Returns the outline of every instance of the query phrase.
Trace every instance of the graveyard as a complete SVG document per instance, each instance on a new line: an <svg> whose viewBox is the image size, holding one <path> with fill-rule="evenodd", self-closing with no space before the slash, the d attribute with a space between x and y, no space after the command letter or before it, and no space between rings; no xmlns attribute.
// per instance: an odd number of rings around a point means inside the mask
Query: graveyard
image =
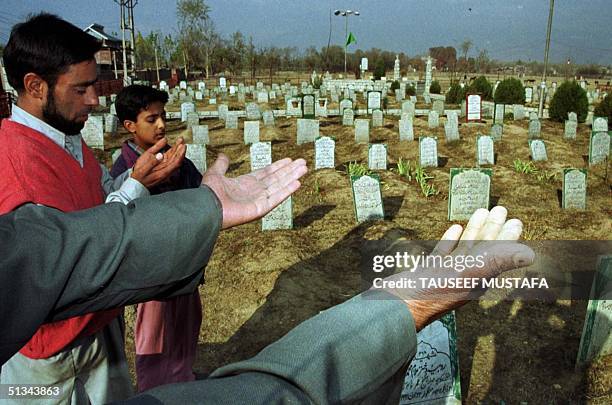
<svg viewBox="0 0 612 405"><path fill-rule="evenodd" d="M591 125L579 123L571 140L566 138L566 125L546 119L534 121L508 112L495 118L496 107L484 109L480 120L468 123L460 105L435 106L442 113L432 118L433 105L418 97L409 107L393 101L386 108L369 111L368 95L356 91L350 115L338 102L325 100L326 110L320 110L319 91L302 82L301 97L289 95L285 104L280 93L300 87L294 84L274 85L280 100L268 100L260 94L274 91L260 82L259 90L241 86L240 94L231 95L211 84L210 96L190 100L187 93L167 104L167 136L171 142L182 136L188 145L188 156L203 169L221 152L231 158L230 176L242 175L284 157L307 159L309 170L299 191L284 204L275 217L222 232L206 271L206 282L200 289L204 311L196 370L204 376L221 365L250 357L304 320L361 292L360 251L366 241L404 239L413 240L437 240L452 223L466 223L461 214L449 222L449 187L453 169L476 168L490 178L486 206L502 205L524 223L523 239L531 242L547 240L609 240L611 225L609 162L589 164ZM542 403L576 402L605 403L610 399L612 356L602 356L576 372L575 368L587 306L587 300L561 300L546 302L500 300L496 301L473 301L456 312L457 345L461 393L467 404L482 401ZM355 183L350 180L356 175L371 174L379 179L382 214L360 216L356 211ZM578 210L564 199L564 168L587 169L585 199L578 198ZM113 153L129 135L121 129L115 135L105 134L104 150L96 150L98 158L110 166Z"/></svg>

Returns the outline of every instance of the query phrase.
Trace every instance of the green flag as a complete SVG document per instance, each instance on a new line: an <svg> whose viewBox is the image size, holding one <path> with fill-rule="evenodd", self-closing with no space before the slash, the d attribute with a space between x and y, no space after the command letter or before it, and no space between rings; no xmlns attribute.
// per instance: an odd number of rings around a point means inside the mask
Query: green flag
<svg viewBox="0 0 612 405"><path fill-rule="evenodd" d="M351 44L352 43L356 43L356 39L352 32L350 32L347 38L346 45L347 46Z"/></svg>

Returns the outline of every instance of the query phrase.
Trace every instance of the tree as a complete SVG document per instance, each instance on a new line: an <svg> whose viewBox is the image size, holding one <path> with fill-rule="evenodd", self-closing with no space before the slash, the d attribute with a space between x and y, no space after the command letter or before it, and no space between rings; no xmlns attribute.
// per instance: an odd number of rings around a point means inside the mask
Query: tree
<svg viewBox="0 0 612 405"><path fill-rule="evenodd" d="M234 75L238 75L241 73L243 66L243 62L245 58L245 54L246 46L244 37L241 32L238 31L232 34L228 46L227 59L227 64L229 69Z"/></svg>
<svg viewBox="0 0 612 405"><path fill-rule="evenodd" d="M521 81L515 78L507 78L499 83L494 95L494 99L495 103L502 104L524 104L525 100L525 94L523 85Z"/></svg>
<svg viewBox="0 0 612 405"><path fill-rule="evenodd" d="M249 42L246 48L247 64L249 68L251 75L251 80L255 80L257 67L259 62L259 56L253 43L252 37L249 37Z"/></svg>
<svg viewBox="0 0 612 405"><path fill-rule="evenodd" d="M268 70L270 85L272 84L272 78L275 71L278 67L280 63L281 58L280 51L275 47L268 48L264 48L261 52L262 64Z"/></svg>
<svg viewBox="0 0 612 405"><path fill-rule="evenodd" d="M549 108L550 118L563 123L567 118L569 112L574 112L577 114L578 122L584 122L588 113L588 101L586 91L575 81L566 81L559 86L552 99Z"/></svg>
<svg viewBox="0 0 612 405"><path fill-rule="evenodd" d="M463 59L465 64L464 67L464 71L467 71L468 65L467 55L473 44L471 40L467 39L461 43L461 49L463 53Z"/></svg>
<svg viewBox="0 0 612 405"><path fill-rule="evenodd" d="M141 33L139 31L135 39L135 45L136 59L140 68L156 68L155 57L155 49L157 49L160 54L161 44L161 33L157 32L151 32L144 38ZM161 57L158 54L158 59Z"/></svg>
<svg viewBox="0 0 612 405"><path fill-rule="evenodd" d="M216 32L212 21L209 14L211 9L203 0L177 0L177 14L180 43L188 66L191 64L195 66L205 66L206 77L209 77L211 70L211 59L215 50L220 44L220 37Z"/></svg>
<svg viewBox="0 0 612 405"><path fill-rule="evenodd" d="M490 59L488 55L488 51L485 49L481 49L478 56L476 60L476 70L480 73L487 73L489 69L490 61Z"/></svg>
<svg viewBox="0 0 612 405"><path fill-rule="evenodd" d="M436 67L438 70L451 69L455 65L457 61L456 54L456 48L449 46L447 47L435 47L429 48L429 54L432 58L436 59Z"/></svg>

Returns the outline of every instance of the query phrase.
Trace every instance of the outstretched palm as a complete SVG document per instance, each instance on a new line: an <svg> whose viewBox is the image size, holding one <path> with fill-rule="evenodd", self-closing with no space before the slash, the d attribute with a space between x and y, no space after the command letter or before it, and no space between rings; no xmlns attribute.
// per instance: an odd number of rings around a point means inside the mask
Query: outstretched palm
<svg viewBox="0 0 612 405"><path fill-rule="evenodd" d="M223 229L249 222L264 216L288 197L300 187L299 179L307 172L306 163L302 158L295 161L287 158L276 162L264 168L236 178L224 177L229 165L229 159L225 154L220 154L215 162L204 174L202 184L206 185L212 189L220 200L223 211Z"/></svg>

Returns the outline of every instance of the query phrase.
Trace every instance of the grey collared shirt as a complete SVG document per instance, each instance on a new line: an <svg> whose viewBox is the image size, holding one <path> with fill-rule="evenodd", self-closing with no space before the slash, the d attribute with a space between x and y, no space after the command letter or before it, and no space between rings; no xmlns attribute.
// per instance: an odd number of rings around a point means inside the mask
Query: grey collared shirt
<svg viewBox="0 0 612 405"><path fill-rule="evenodd" d="M12 111L11 120L40 132L64 149L83 167L82 141L81 134L71 135L67 135L58 130L41 120L30 114L16 105L12 105ZM113 179L108 170L104 165L100 164L102 172L101 185L106 195L106 203L113 202L119 202L126 204L137 198L149 195L149 191L138 181L131 177L131 169L127 170L116 178Z"/></svg>

